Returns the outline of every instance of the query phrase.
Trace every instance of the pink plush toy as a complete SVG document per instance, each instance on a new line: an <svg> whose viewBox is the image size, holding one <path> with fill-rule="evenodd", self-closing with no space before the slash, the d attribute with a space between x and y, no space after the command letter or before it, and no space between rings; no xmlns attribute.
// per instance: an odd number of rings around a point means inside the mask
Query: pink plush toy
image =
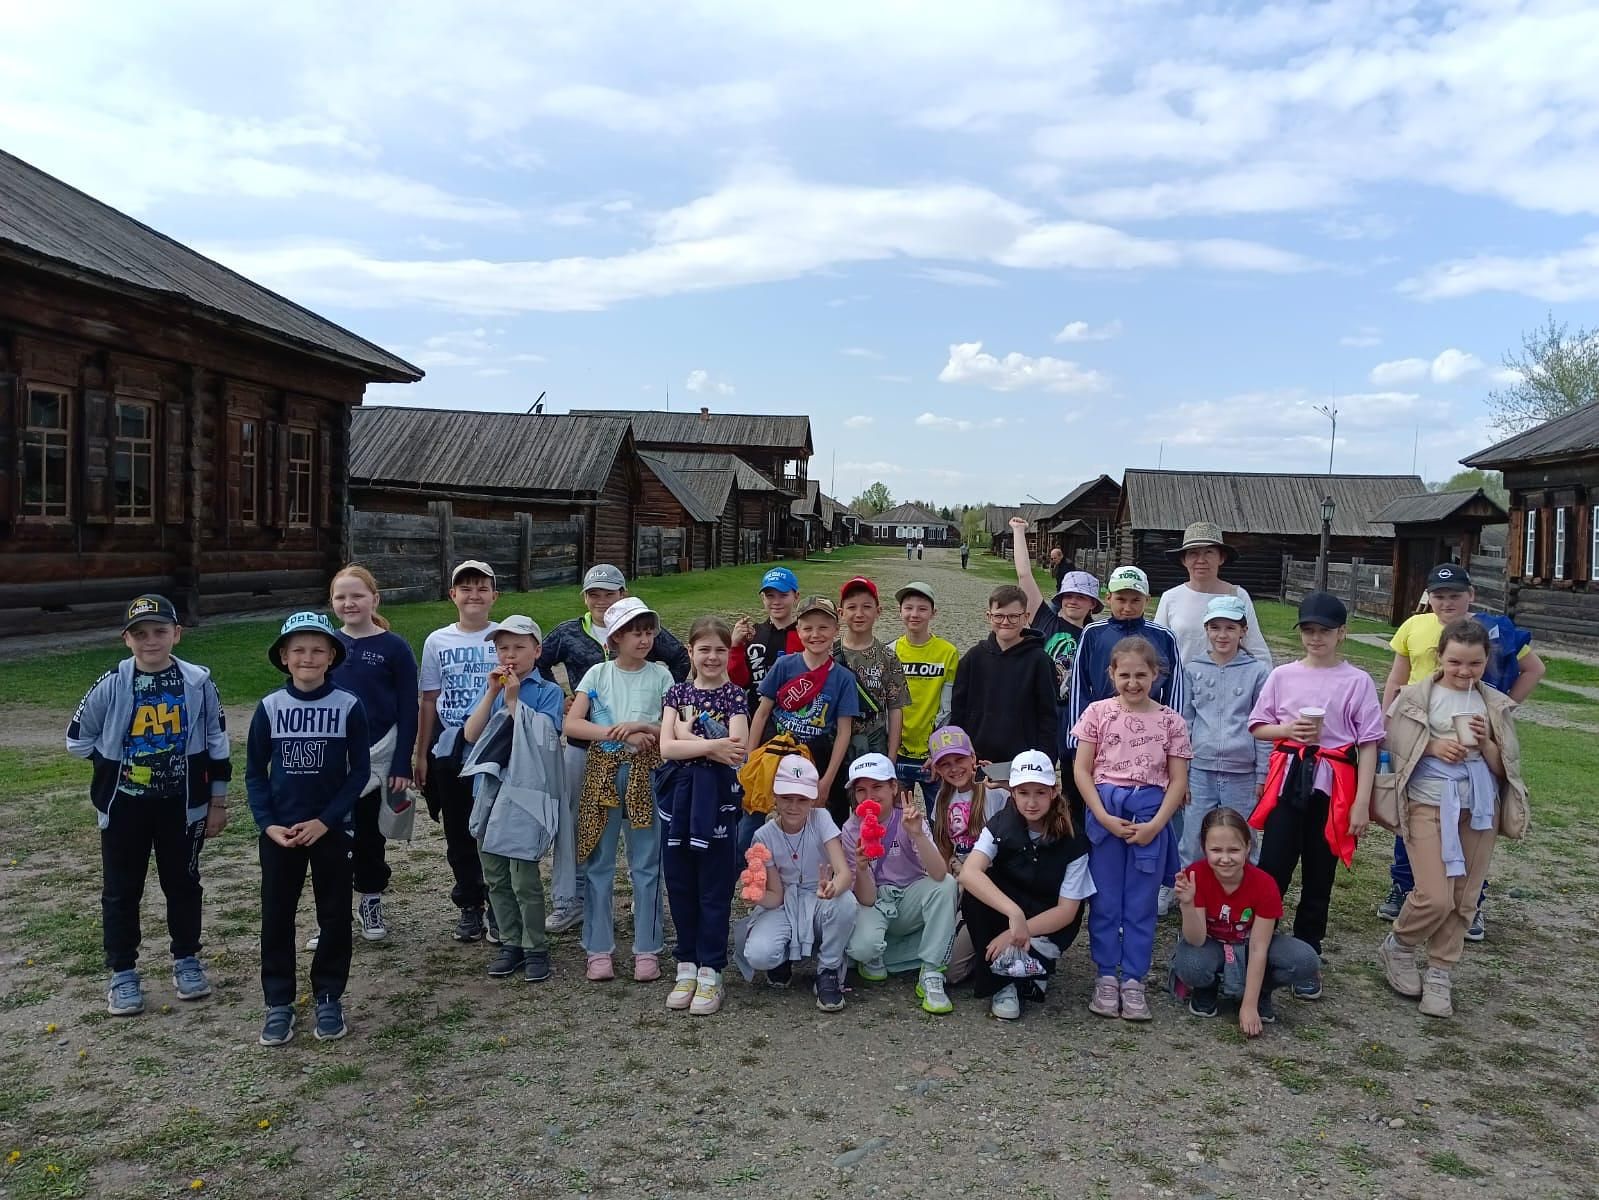
<svg viewBox="0 0 1599 1200"><path fill-rule="evenodd" d="M747 867L740 873L741 894L746 901L753 903L759 901L766 891L767 885L767 866L772 860L772 855L769 849L763 845L754 844L746 852Z"/></svg>
<svg viewBox="0 0 1599 1200"><path fill-rule="evenodd" d="M860 851L869 860L880 860L886 853L883 841L886 830L880 820L882 809L878 801L867 799L858 804L856 810L861 819L860 830Z"/></svg>

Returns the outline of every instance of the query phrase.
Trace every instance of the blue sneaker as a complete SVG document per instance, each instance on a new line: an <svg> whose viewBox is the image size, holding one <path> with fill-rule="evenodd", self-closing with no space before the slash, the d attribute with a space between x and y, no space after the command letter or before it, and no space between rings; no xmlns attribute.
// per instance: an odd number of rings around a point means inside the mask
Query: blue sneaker
<svg viewBox="0 0 1599 1200"><path fill-rule="evenodd" d="M263 1027L258 1039L260 1045L271 1047L283 1045L292 1039L296 1020L293 1005L269 1006Z"/></svg>
<svg viewBox="0 0 1599 1200"><path fill-rule="evenodd" d="M212 986L197 957L190 956L175 960L173 967L173 982L180 1000L189 1001L200 999L210 995L212 991Z"/></svg>
<svg viewBox="0 0 1599 1200"><path fill-rule="evenodd" d="M107 994L107 1010L109 1014L119 1016L141 1014L145 1006L141 980L137 970L129 969L116 972L112 975Z"/></svg>
<svg viewBox="0 0 1599 1200"><path fill-rule="evenodd" d="M348 1033L348 1027L344 1019L341 1002L328 996L316 1005L316 1023L314 1035L317 1040L337 1040L342 1038Z"/></svg>
<svg viewBox="0 0 1599 1200"><path fill-rule="evenodd" d="M1300 981L1292 986L1293 995L1297 999L1308 1001L1315 1001L1321 999L1323 990L1321 973L1319 972L1309 979Z"/></svg>

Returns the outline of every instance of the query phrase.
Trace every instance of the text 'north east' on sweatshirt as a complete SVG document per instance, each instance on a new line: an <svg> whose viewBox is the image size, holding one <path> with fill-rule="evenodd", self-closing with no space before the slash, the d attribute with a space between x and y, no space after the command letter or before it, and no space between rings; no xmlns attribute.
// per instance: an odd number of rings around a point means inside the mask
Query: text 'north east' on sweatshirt
<svg viewBox="0 0 1599 1200"><path fill-rule="evenodd" d="M1057 739L1057 675L1053 661L1046 652L1044 637L1029 627L1015 645L1002 650L993 634L963 654L956 672L950 721L968 733L979 758L993 762L1007 762L1026 749L1038 749L1054 757Z"/></svg>
<svg viewBox="0 0 1599 1200"><path fill-rule="evenodd" d="M370 765L368 725L363 707L355 695L328 682L309 692L299 691L290 681L283 688L264 697L253 715L247 742L246 789L251 812L261 832L273 825L291 826L310 819L320 819L330 830L348 825L355 803L369 782Z"/></svg>

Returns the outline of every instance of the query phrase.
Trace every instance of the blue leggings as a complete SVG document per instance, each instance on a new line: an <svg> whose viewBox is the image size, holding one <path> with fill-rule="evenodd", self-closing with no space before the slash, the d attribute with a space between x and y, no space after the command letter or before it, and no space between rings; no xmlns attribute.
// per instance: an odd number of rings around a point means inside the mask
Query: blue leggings
<svg viewBox="0 0 1599 1200"><path fill-rule="evenodd" d="M1089 903L1088 920L1091 953L1098 975L1119 976L1124 980L1143 980L1151 968L1156 933L1158 892L1162 882L1159 872L1139 870L1134 861L1133 848L1119 839L1109 838L1090 847L1089 866L1097 890Z"/></svg>

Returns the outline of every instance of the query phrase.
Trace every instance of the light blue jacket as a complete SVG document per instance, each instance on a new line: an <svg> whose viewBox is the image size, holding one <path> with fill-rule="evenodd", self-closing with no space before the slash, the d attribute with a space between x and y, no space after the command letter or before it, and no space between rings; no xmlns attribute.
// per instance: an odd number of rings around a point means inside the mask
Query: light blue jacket
<svg viewBox="0 0 1599 1200"><path fill-rule="evenodd" d="M1272 668L1241 649L1225 666L1216 664L1208 653L1184 665L1185 685L1182 714L1188 725L1194 755L1191 766L1201 769L1237 773L1253 773L1258 783L1265 780L1272 744L1255 739L1249 731L1249 716Z"/></svg>

